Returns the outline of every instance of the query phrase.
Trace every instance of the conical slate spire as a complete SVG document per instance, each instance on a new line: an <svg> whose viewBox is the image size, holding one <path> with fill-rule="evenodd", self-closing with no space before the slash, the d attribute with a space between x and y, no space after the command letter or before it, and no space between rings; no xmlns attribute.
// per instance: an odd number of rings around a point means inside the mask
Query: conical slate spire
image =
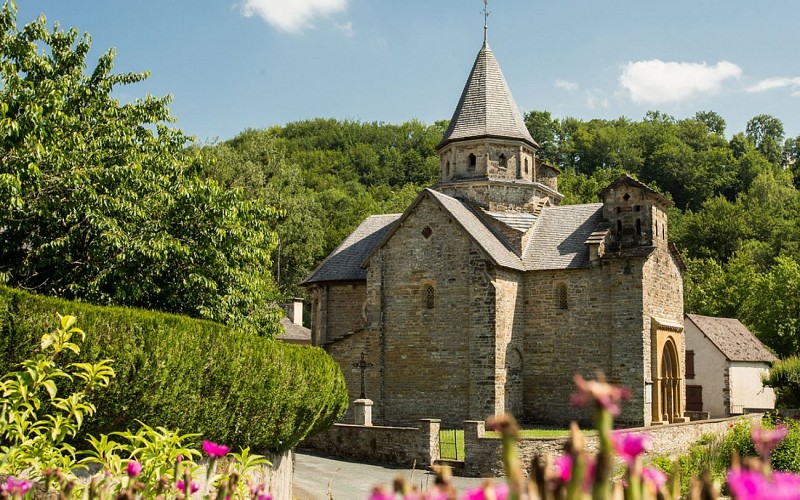
<svg viewBox="0 0 800 500"><path fill-rule="evenodd" d="M453 141L486 137L507 138L521 140L538 149L538 145L531 136L526 127L497 61L486 40L477 57L449 126L439 147L443 146Z"/></svg>

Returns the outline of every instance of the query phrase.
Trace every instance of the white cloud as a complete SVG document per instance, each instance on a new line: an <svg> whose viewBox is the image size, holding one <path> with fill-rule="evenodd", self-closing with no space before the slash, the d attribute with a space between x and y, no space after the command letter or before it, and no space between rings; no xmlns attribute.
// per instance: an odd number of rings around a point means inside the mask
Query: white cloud
<svg viewBox="0 0 800 500"><path fill-rule="evenodd" d="M673 62L666 62L656 59L647 61L630 62L625 65L619 79L621 86L630 93L632 100L639 103L661 103L682 101L700 94L718 92L725 80L732 78L739 78L743 72L740 67L728 61L722 61L713 66L703 63Z"/></svg>
<svg viewBox="0 0 800 500"><path fill-rule="evenodd" d="M355 31L354 31L352 22L346 22L348 23L336 24L336 28L340 30L346 37L351 38L355 36Z"/></svg>
<svg viewBox="0 0 800 500"><path fill-rule="evenodd" d="M588 109L593 110L599 107L600 108L607 109L609 106L609 101L601 90L595 89L586 91L585 96L585 104Z"/></svg>
<svg viewBox="0 0 800 500"><path fill-rule="evenodd" d="M761 80L754 85L745 89L746 92L755 93L786 87L791 87L796 90L792 93L792 96L797 96L800 92L800 77L773 77Z"/></svg>
<svg viewBox="0 0 800 500"><path fill-rule="evenodd" d="M579 87L578 83L570 81L563 80L557 79L554 84L556 88L561 89L568 91L578 91Z"/></svg>
<svg viewBox="0 0 800 500"><path fill-rule="evenodd" d="M313 18L322 17L346 10L348 0L244 0L242 11L247 18L257 15L276 28L288 33L298 34L307 29L313 27Z"/></svg>

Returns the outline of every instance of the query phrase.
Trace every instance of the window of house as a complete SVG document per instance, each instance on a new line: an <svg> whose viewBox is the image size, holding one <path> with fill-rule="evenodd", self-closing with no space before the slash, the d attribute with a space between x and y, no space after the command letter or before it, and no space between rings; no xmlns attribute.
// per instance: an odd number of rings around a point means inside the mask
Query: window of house
<svg viewBox="0 0 800 500"><path fill-rule="evenodd" d="M564 283L558 286L558 305L559 309L564 310L568 310L568 302L567 287Z"/></svg>
<svg viewBox="0 0 800 500"><path fill-rule="evenodd" d="M446 163L445 172L445 176L448 177L450 176L450 163L448 160Z"/></svg>
<svg viewBox="0 0 800 500"><path fill-rule="evenodd" d="M636 219L636 235L640 235L642 234L641 227L641 221L640 219Z"/></svg>
<svg viewBox="0 0 800 500"><path fill-rule="evenodd" d="M428 239L432 234L432 229L428 226L426 226L421 232L422 236L426 239Z"/></svg>
<svg viewBox="0 0 800 500"><path fill-rule="evenodd" d="M525 174L528 174L529 172L529 161L526 157L525 162Z"/></svg>
<svg viewBox="0 0 800 500"><path fill-rule="evenodd" d="M427 309L433 309L435 306L435 289L430 285L425 286L425 304Z"/></svg>
<svg viewBox="0 0 800 500"><path fill-rule="evenodd" d="M621 220L617 220L617 233L621 235L622 233L622 222Z"/></svg>
<svg viewBox="0 0 800 500"><path fill-rule="evenodd" d="M624 200L627 201L630 199L630 194L626 193L623 197Z"/></svg>
<svg viewBox="0 0 800 500"><path fill-rule="evenodd" d="M508 162L506 157L505 154L501 154L498 159L499 163L499 167L502 169L506 169L507 167Z"/></svg>
<svg viewBox="0 0 800 500"><path fill-rule="evenodd" d="M693 350L686 350L685 367L686 373L685 375L686 379L695 379L694 355L695 354Z"/></svg>
<svg viewBox="0 0 800 500"><path fill-rule="evenodd" d="M475 155L471 153L468 158L469 162L469 169L471 170L475 170L477 162L477 159Z"/></svg>

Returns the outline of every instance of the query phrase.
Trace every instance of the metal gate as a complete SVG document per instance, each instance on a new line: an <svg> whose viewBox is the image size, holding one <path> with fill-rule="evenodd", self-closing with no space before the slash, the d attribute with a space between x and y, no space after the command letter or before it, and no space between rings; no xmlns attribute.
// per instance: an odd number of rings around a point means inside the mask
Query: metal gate
<svg viewBox="0 0 800 500"><path fill-rule="evenodd" d="M439 437L439 445L440 459L445 460L463 460L464 437L463 430L446 429L440 430Z"/></svg>

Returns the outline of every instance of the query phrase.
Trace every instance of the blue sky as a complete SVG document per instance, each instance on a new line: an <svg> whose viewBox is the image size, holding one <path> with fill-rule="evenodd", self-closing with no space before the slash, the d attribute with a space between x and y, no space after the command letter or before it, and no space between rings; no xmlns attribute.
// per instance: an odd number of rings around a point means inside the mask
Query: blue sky
<svg viewBox="0 0 800 500"><path fill-rule="evenodd" d="M122 101L146 95L173 95L172 111L179 127L202 142L230 139L246 128L260 128L317 117L398 123L415 118L427 123L450 117L483 38L482 0L18 0L20 25L43 13L49 20L93 35L93 60L110 47L117 48L116 71L152 71L148 81L122 88L117 94ZM521 110L547 110L557 117L642 119L647 110L658 110L682 119L702 110L716 111L728 122L727 135L744 130L747 120L760 113L772 114L783 121L788 136L800 136L800 28L800 2L789 0L758 2L739 0L564 0L554 1L490 0L489 41Z"/></svg>

